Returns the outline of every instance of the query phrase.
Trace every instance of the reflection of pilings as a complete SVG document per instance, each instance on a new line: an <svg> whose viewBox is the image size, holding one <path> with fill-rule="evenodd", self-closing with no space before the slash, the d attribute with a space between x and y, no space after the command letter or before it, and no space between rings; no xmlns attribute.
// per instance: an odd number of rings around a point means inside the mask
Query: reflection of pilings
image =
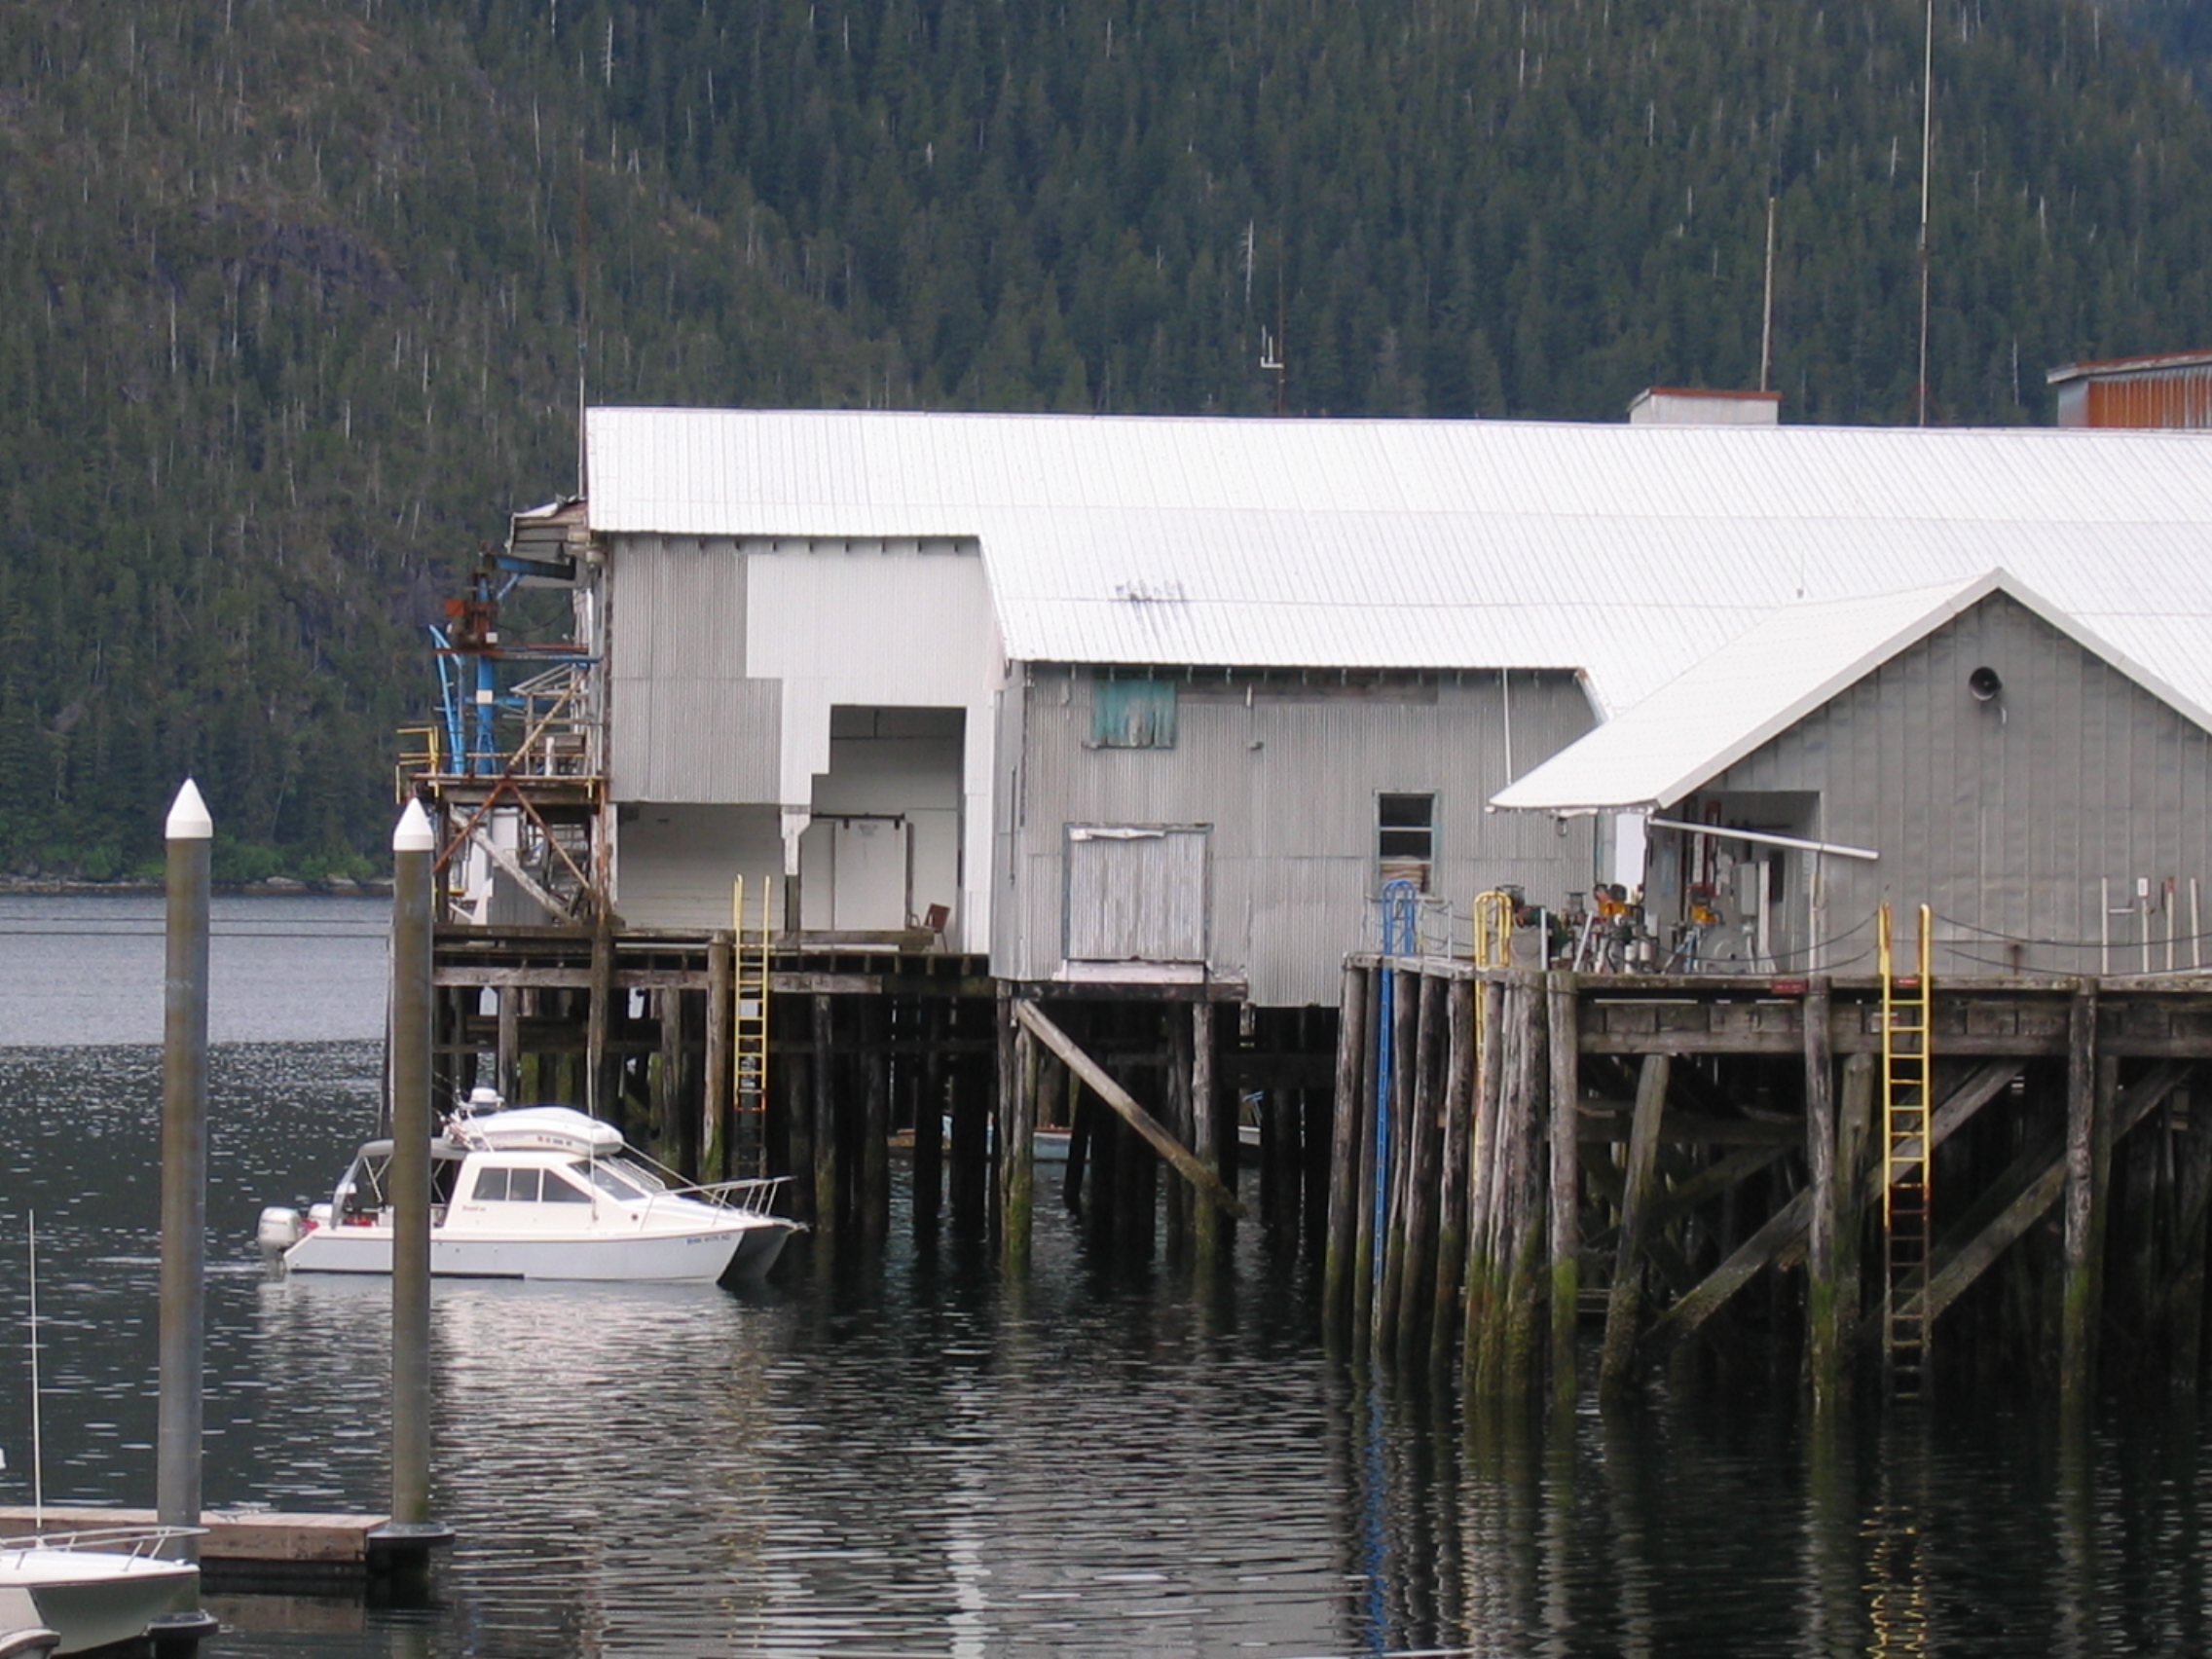
<svg viewBox="0 0 2212 1659"><path fill-rule="evenodd" d="M2085 1414L2068 1410L2060 1422L2054 1516L2059 1561L2056 1587L2058 1604L2052 1651L2057 1659L2093 1659L2109 1650L2097 1617L2097 1525L2094 1446Z"/></svg>
<svg viewBox="0 0 2212 1659"><path fill-rule="evenodd" d="M1866 1652L1864 1607L1861 1591L1860 1508L1856 1493L1852 1426L1843 1413L1819 1412L1809 1420L1806 1432L1806 1479L1804 1514L1805 1652L1818 1655L1855 1655Z"/></svg>
<svg viewBox="0 0 2212 1659"><path fill-rule="evenodd" d="M1930 1590L1927 1472L1932 1453L1926 1442L1927 1421L1924 1418L1883 1438L1876 1501L1864 1519L1867 1639L1863 1650L1871 1659L1923 1659L1930 1651Z"/></svg>

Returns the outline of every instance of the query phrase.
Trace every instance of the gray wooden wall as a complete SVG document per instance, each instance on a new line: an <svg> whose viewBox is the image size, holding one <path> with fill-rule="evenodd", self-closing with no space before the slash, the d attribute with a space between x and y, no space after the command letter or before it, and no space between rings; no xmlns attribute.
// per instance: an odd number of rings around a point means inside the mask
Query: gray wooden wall
<svg viewBox="0 0 2212 1659"><path fill-rule="evenodd" d="M2147 930L2154 970L2165 967L2170 928L2178 967L2194 965L2189 882L2200 882L2201 913L2211 921L2212 736L2009 597L1998 593L1897 657L1724 773L1685 807L1714 793L1813 792L1819 798L1816 837L1877 850L1875 863L1824 858L1821 870L1828 959L1815 966L1871 971L1872 911L1887 898L1908 938L1918 903L1935 908L1937 974L2099 973L2100 881L2110 879L2112 902L2113 973L2140 972ZM1976 667L1994 668L2004 684L1998 697L1978 700L1967 683ZM2147 918L2133 909L2136 877L2151 883L2153 905Z"/></svg>
<svg viewBox="0 0 2212 1659"><path fill-rule="evenodd" d="M1329 676L1196 675L1180 682L1173 748L1119 749L1093 746L1092 670L1039 665L1006 693L1000 709L995 845L1000 900L994 910L994 972L1023 979L1054 977L1069 936L1067 860L1071 826L1205 827L1206 957L1214 975L1247 975L1251 1001L1264 1006L1334 1005L1345 953L1371 943L1378 871L1378 795L1389 792L1436 795L1437 865L1432 890L1452 907L1461 939L1474 894L1504 883L1522 886L1531 902L1557 905L1594 879L1590 821L1485 812L1488 795L1590 728L1594 717L1578 681L1568 673L1516 671L1506 688L1495 671L1401 676L1380 685L1329 683Z"/></svg>

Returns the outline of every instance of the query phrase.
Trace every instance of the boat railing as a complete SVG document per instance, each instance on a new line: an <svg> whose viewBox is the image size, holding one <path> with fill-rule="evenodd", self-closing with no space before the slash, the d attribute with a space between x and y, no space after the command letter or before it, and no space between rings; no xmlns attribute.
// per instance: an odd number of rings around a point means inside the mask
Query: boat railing
<svg viewBox="0 0 2212 1659"><path fill-rule="evenodd" d="M166 1545L181 1539L204 1535L209 1530L203 1527L166 1525L123 1525L50 1530L0 1538L0 1552L38 1550L83 1550L148 1558L159 1557Z"/></svg>
<svg viewBox="0 0 2212 1659"><path fill-rule="evenodd" d="M765 1215L771 1214L776 1193L791 1180L789 1175L673 1186L651 1196L656 1199L664 1198L682 1198L746 1213Z"/></svg>

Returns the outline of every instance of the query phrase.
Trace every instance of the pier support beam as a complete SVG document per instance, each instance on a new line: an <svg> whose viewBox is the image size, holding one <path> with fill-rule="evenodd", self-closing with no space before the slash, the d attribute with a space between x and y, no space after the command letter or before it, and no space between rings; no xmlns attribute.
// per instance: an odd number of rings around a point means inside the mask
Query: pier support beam
<svg viewBox="0 0 2212 1659"><path fill-rule="evenodd" d="M1230 1216L1245 1220L1249 1208L1130 1095L1127 1091L1032 1003L1017 1000L1013 1007L1020 1026L1076 1072L1092 1091L1125 1121L1201 1198Z"/></svg>
<svg viewBox="0 0 2212 1659"><path fill-rule="evenodd" d="M1199 1164L1219 1182L1221 1166L1220 1115L1214 1072L1215 1048L1214 1012L1211 1003L1201 1000L1192 1004L1190 1099L1193 1153ZM1222 1212L1211 1202L1196 1201L1192 1220L1197 1271L1210 1276L1221 1265L1223 1235Z"/></svg>
<svg viewBox="0 0 2212 1659"><path fill-rule="evenodd" d="M1839 1401L1844 1383L1842 1332L1838 1321L1836 1171L1836 1138L1830 1015L1830 983L1826 976L1813 976L1802 1005L1805 1090L1805 1147L1811 1193L1809 1227L1807 1311L1815 1406L1828 1409Z"/></svg>
<svg viewBox="0 0 2212 1659"><path fill-rule="evenodd" d="M1357 1239L1357 1180L1364 1059L1370 1048L1366 1026L1367 972L1348 964L1343 971L1337 1052L1335 1063L1323 1277L1323 1319L1327 1329L1343 1330L1350 1320Z"/></svg>
<svg viewBox="0 0 2212 1659"><path fill-rule="evenodd" d="M1659 1134L1671 1066L1671 1056L1656 1052L1643 1057L1632 1124L1614 1274L1608 1297L1600 1377L1601 1396L1617 1396L1625 1382L1638 1335L1637 1325L1641 1314L1643 1233L1650 1211Z"/></svg>
<svg viewBox="0 0 2212 1659"><path fill-rule="evenodd" d="M725 930L714 934L708 947L703 1094L700 1132L701 1178L711 1181L731 1179L736 1172L731 1144L733 1124L734 952L733 936ZM764 1118L766 1101L756 1102Z"/></svg>
<svg viewBox="0 0 2212 1659"><path fill-rule="evenodd" d="M1550 1366L1553 1403L1570 1408L1578 1391L1576 1342L1580 1287L1580 1178L1578 1125L1580 1092L1577 985L1572 973L1552 973L1547 995L1551 1067L1549 1231L1550 1268Z"/></svg>
<svg viewBox="0 0 2212 1659"><path fill-rule="evenodd" d="M2093 983L2083 983L2072 999L2069 1021L2064 1223L2065 1265L2060 1355L2062 1406L2070 1412L2085 1409L2093 1396L2096 1324L2100 1313L2104 1199L2110 1165L2111 1124L2108 1107L2113 1079L2097 1049L2097 993Z"/></svg>
<svg viewBox="0 0 2212 1659"><path fill-rule="evenodd" d="M1432 1368L1442 1373L1456 1351L1467 1256L1467 1223L1475 1036L1474 988L1471 982L1454 979L1446 988L1446 1071L1443 1094L1436 1262L1430 1316L1430 1349Z"/></svg>
<svg viewBox="0 0 2212 1659"><path fill-rule="evenodd" d="M812 999L811 1111L811 1147L813 1170L815 1236L832 1250L840 1231L842 1202L841 1155L836 1121L832 1002L829 995L817 992Z"/></svg>

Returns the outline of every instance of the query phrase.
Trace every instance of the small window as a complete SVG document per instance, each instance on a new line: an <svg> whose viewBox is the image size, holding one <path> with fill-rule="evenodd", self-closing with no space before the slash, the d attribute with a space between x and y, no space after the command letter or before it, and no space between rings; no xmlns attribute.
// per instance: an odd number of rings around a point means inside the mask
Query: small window
<svg viewBox="0 0 2212 1659"><path fill-rule="evenodd" d="M1174 749L1176 742L1177 700L1175 681L1140 679L1136 680L1096 680L1092 685L1093 720L1092 744L1101 748Z"/></svg>
<svg viewBox="0 0 2212 1659"><path fill-rule="evenodd" d="M1385 882L1397 879L1411 880L1423 893L1430 891L1434 853L1434 795L1430 793L1382 793L1378 802L1378 849L1381 879Z"/></svg>
<svg viewBox="0 0 2212 1659"><path fill-rule="evenodd" d="M479 1167L476 1173L472 1193L475 1201L505 1201L508 1196L508 1169L503 1166Z"/></svg>
<svg viewBox="0 0 2212 1659"><path fill-rule="evenodd" d="M590 1195L556 1171L543 1171L541 1202L581 1203L590 1201Z"/></svg>
<svg viewBox="0 0 2212 1659"><path fill-rule="evenodd" d="M507 1197L509 1201L534 1202L538 1198L539 1170L534 1167L510 1169L508 1176L509 1183Z"/></svg>

